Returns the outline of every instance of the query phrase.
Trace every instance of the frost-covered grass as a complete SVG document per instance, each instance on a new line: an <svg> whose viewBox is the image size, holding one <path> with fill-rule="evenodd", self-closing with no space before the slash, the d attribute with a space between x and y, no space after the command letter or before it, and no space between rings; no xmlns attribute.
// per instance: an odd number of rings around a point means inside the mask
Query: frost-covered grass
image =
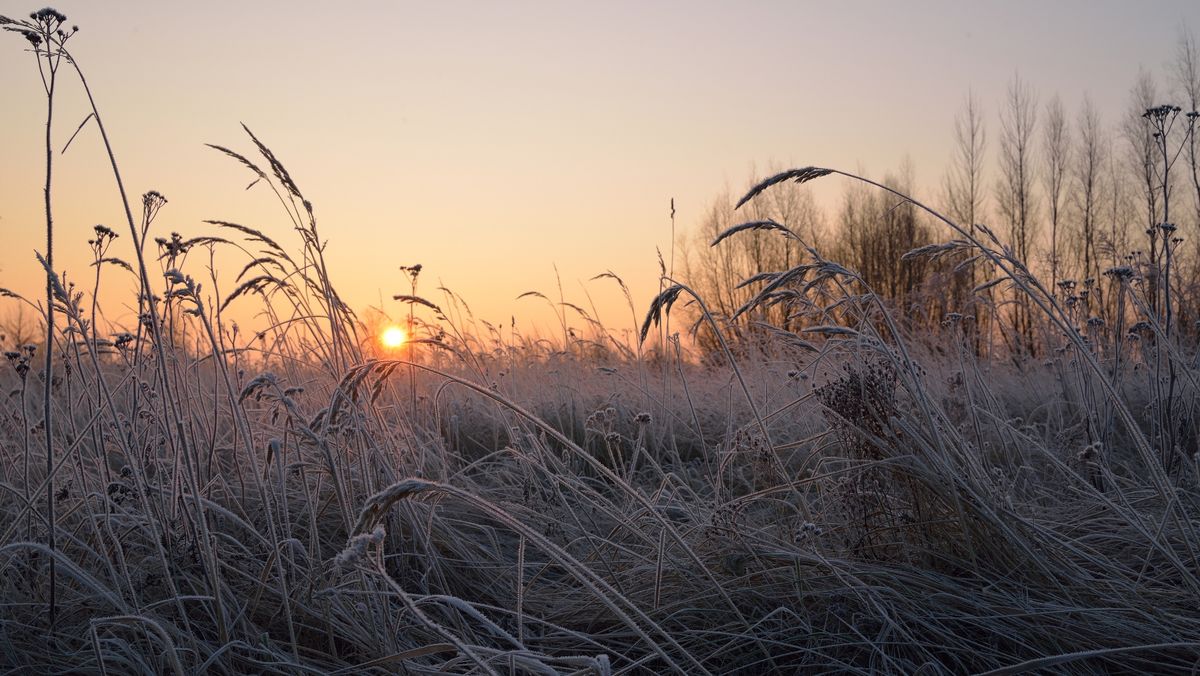
<svg viewBox="0 0 1200 676"><path fill-rule="evenodd" d="M747 316L793 292L812 303L784 329L756 325L736 333L669 281L646 319L644 344L628 345L623 331L588 322L566 343L511 335L473 319L461 299L417 297L417 273L401 302L426 319L411 350L383 359L366 324L340 301L326 266L314 211L276 156L252 135L253 155L218 147L274 190L295 229L293 246L246 225L213 220L208 235L154 237L163 195L147 192L127 232L95 231L95 281L85 290L56 284L52 376L44 378L42 346L14 346L0 379L6 401L0 421L0 663L6 670L83 673L770 672L1184 671L1200 658L1195 347L1157 324L1133 270L1111 274L1122 320L1093 324L1056 289L1046 289L995 240L968 233L918 255L978 254L1037 310L1044 353L1036 358L981 351L964 316L917 334L854 273L812 250L792 272L762 275ZM125 302L140 309L140 324L111 331L92 299L116 267L135 271L140 287ZM206 248L242 248L246 265L225 297L209 296ZM652 321L691 312L708 341L677 343ZM258 305L263 328L240 334L224 316L230 306ZM764 181L750 197L783 180L814 180L832 172L808 167Z"/></svg>

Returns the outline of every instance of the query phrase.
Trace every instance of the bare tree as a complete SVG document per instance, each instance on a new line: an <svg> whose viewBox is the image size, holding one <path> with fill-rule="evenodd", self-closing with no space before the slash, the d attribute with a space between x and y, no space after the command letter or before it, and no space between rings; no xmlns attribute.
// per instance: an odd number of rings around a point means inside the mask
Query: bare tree
<svg viewBox="0 0 1200 676"><path fill-rule="evenodd" d="M1077 220L1078 249L1076 253L1080 274L1086 291L1090 287L1098 289L1095 285L1099 277L1099 262L1097 254L1098 225L1100 213L1102 183L1105 155L1108 144L1100 115L1090 98L1085 96L1078 116L1079 144L1075 159L1073 176L1076 186L1074 207Z"/></svg>
<svg viewBox="0 0 1200 676"><path fill-rule="evenodd" d="M42 341L44 333L44 325L27 314L25 303L21 303L16 305L0 319L0 345L5 349L15 349L23 345Z"/></svg>
<svg viewBox="0 0 1200 676"><path fill-rule="evenodd" d="M1050 263L1052 288L1057 288L1061 259L1059 254L1060 228L1065 207L1068 168L1072 160L1071 156L1072 144L1069 124L1060 97L1056 94L1048 103L1046 107L1045 122L1042 128L1042 139L1044 164L1043 179L1051 228L1050 237Z"/></svg>
<svg viewBox="0 0 1200 676"><path fill-rule="evenodd" d="M984 182L984 163L986 147L986 131L981 108L973 92L969 91L961 109L955 119L955 150L944 181L946 209L950 216L973 233L983 212L985 199ZM967 263L963 271L955 275L951 288L951 301L960 309L965 309L968 304L974 321L973 331L976 352L980 349L979 334L982 330L980 323L981 316L971 297L977 282L975 264ZM949 263L963 262L957 258L950 258Z"/></svg>
<svg viewBox="0 0 1200 676"><path fill-rule="evenodd" d="M983 173L986 147L986 131L981 108L973 92L968 92L962 108L955 119L955 149L949 169L944 180L944 188L948 211L952 218L967 227L974 228L983 212L985 198Z"/></svg>
<svg viewBox="0 0 1200 676"><path fill-rule="evenodd" d="M1188 171L1194 194L1194 218L1200 222L1200 149L1197 144L1196 131L1200 116L1200 48L1193 33L1185 29L1180 34L1173 71L1179 99L1187 110L1188 128L1187 150L1188 154Z"/></svg>
<svg viewBox="0 0 1200 676"><path fill-rule="evenodd" d="M690 285L703 295L711 310L718 315L730 316L740 304L736 289L737 284L745 274L736 260L738 251L734 246L708 246L723 230L734 224L738 215L733 209L733 200L730 189L726 188L712 200L696 231L696 235L687 248L684 260L684 274Z"/></svg>
<svg viewBox="0 0 1200 676"><path fill-rule="evenodd" d="M995 187L998 214L1007 227L1011 245L1016 256L1028 265L1030 261L1031 247L1035 237L1035 218L1033 141L1037 120L1036 97L1029 86L1016 75L1010 83L1000 114L1000 133L998 147L999 174ZM1015 300L1013 318L1014 327L1026 350L1030 352L1034 349L1032 319L1027 296L1019 293Z"/></svg>
<svg viewBox="0 0 1200 676"><path fill-rule="evenodd" d="M1036 98L1031 89L1018 75L1010 83L1000 115L1001 127L998 148L998 161L1000 174L996 182L995 191L998 212L1008 229L1014 252L1024 261L1028 261L1034 234L1033 157L1033 136L1037 121Z"/></svg>
<svg viewBox="0 0 1200 676"><path fill-rule="evenodd" d="M895 304L909 317L913 317L914 304L927 276L927 263L923 258L904 260L904 253L932 242L932 228L910 202L879 191L856 185L849 188L844 195L838 224L840 229L833 250L833 257L859 272L872 289ZM911 162L906 160L899 173L886 176L882 183L904 194L911 194L914 181Z"/></svg>
<svg viewBox="0 0 1200 676"><path fill-rule="evenodd" d="M1200 51L1195 36L1190 30L1184 29L1180 33L1173 70L1178 99L1187 111L1186 146L1187 166L1184 171L1192 189L1192 236L1185 238L1185 242L1190 242L1188 254L1179 267L1180 286L1191 298L1180 298L1179 309L1179 327L1186 330L1196 318L1197 297L1200 293L1200 236L1196 236L1200 228L1200 146L1196 137L1200 121Z"/></svg>
<svg viewBox="0 0 1200 676"><path fill-rule="evenodd" d="M1153 131L1146 121L1145 112L1157 104L1158 95L1155 81L1149 72L1141 70L1135 83L1130 92L1130 100L1122 122L1122 131L1129 156L1129 166L1135 176L1141 194L1145 228L1149 244L1148 249L1144 253L1152 307L1157 311L1157 272L1160 254L1157 241L1160 201L1159 187L1156 172L1156 145Z"/></svg>
<svg viewBox="0 0 1200 676"><path fill-rule="evenodd" d="M1133 263L1131 233L1131 226L1137 224L1140 219L1136 193L1137 188L1133 183L1133 178L1117 146L1121 140L1110 135L1103 178L1102 201L1102 216L1107 222L1100 239L1100 250L1097 254L1106 260L1103 267L1107 272ZM1105 305L1096 314L1103 317L1114 326L1123 326L1125 309L1121 304L1122 294L1115 286L1122 283L1119 278L1105 274L1103 279L1111 279Z"/></svg>
<svg viewBox="0 0 1200 676"><path fill-rule="evenodd" d="M1138 220L1134 191L1127 168L1120 160L1120 155L1117 151L1115 139L1109 138L1110 149L1105 153L1106 161L1103 179L1104 187L1104 200L1103 209L1107 222L1107 229L1102 235L1100 245L1100 255L1107 259L1105 265L1109 267L1117 267L1127 263L1132 244L1130 238L1130 225Z"/></svg>

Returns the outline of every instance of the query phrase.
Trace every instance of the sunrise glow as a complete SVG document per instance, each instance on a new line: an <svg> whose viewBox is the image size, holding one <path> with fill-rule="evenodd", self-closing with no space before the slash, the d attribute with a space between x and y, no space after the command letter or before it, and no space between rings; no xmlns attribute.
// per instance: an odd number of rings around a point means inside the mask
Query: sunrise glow
<svg viewBox="0 0 1200 676"><path fill-rule="evenodd" d="M392 349L396 349L402 346L406 341L407 337L403 329L398 326L393 325L388 327L380 334L380 341L385 348Z"/></svg>

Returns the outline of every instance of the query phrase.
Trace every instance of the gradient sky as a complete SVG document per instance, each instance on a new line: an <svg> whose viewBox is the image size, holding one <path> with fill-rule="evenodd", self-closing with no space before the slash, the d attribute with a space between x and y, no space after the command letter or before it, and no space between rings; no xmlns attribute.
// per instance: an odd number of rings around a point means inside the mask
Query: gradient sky
<svg viewBox="0 0 1200 676"><path fill-rule="evenodd" d="M1043 101L1057 91L1072 112L1087 91L1110 123L1122 109L1140 67L1163 79L1182 24L1200 31L1200 3L1195 0L1012 2L357 2L350 13L320 2L58 2L56 7L82 28L70 45L92 83L132 195L156 188L171 200L158 220L158 233L212 234L204 218L231 220L265 230L286 245L298 243L269 192L243 189L251 178L245 170L202 145L207 142L252 150L238 123L245 122L277 153L316 208L336 286L358 310L409 289L397 266L421 262L425 291L441 282L466 298L478 316L507 324L510 316L547 327L544 306L515 296L533 289L554 296L556 264L568 299L585 307L587 287L607 325L632 323L612 283L585 281L609 268L631 284L640 315L657 287L656 247L670 249L669 199L675 197L680 232L695 225L716 192L744 185L753 166L813 164L882 173L911 157L923 195L931 195L952 150L952 119L970 87L990 114L989 139L996 139L995 110L1014 72L1029 82ZM42 283L33 251L44 247L41 213L43 98L33 59L17 35L0 38L0 285L36 296ZM97 132L90 125L57 164L57 266L86 279L87 241L95 222L126 230ZM86 114L74 82L67 81L57 110L59 147ZM22 17L37 6L2 0L0 14ZM113 253L129 257L127 235ZM401 315L397 302L383 300L384 310ZM109 319L129 318L110 304Z"/></svg>

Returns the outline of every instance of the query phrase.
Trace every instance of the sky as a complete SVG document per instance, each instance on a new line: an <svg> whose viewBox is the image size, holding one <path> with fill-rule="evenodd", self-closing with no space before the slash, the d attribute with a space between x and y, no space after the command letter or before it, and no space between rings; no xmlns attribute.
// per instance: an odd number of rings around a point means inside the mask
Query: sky
<svg viewBox="0 0 1200 676"><path fill-rule="evenodd" d="M640 317L658 287L657 252L671 253L670 199L674 198L679 236L696 226L714 197L727 187L738 191L769 166L819 165L881 174L911 159L921 196L933 198L953 147L953 119L970 90L989 113L989 137L997 134L996 112L1008 83L1018 72L1044 101L1057 92L1072 112L1087 93L1110 124L1123 109L1140 68L1163 81L1182 25L1200 32L1200 4L1194 0L1112 1L716 2L460 2L359 1L348 11L326 2L191 2L91 0L56 4L82 30L68 43L93 87L131 195L155 189L169 198L154 233L215 234L203 219L222 219L261 229L287 246L300 247L277 203L243 168L203 145L210 142L248 153L254 150L238 123L245 123L279 156L316 209L334 284L353 308L405 313L391 296L410 291L399 266L422 263L421 291L438 303L437 285L455 290L483 320L543 329L551 326L543 300L516 297L529 290L557 296L597 310L606 326L633 324L616 285L589 279L610 269L630 284ZM0 285L36 297L44 281L33 253L45 247L41 203L45 103L32 54L17 35L0 37ZM96 128L89 124L55 165L56 266L82 282L89 277L87 239L96 223L127 230ZM57 105L56 148L60 148L87 113L76 82L66 79ZM129 322L131 295L114 290L108 319ZM20 17L40 7L0 0L0 14ZM132 258L125 235L112 253ZM245 261L229 257L220 267L237 272ZM234 313L253 311L256 300L242 300Z"/></svg>

